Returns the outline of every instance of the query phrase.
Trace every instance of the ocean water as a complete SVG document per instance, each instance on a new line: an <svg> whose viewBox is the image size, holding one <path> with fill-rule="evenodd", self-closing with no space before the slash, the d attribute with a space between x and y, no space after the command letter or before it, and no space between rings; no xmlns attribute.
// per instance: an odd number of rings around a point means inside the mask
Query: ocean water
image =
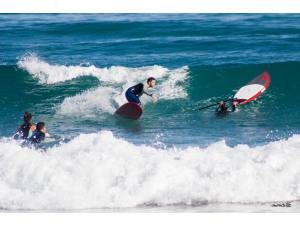
<svg viewBox="0 0 300 225"><path fill-rule="evenodd" d="M79 210L104 211L108 210L143 211L299 211L300 189L300 117L299 113L300 57L300 14L0 14L0 183L0 209L5 211L42 210L58 211ZM231 97L238 89L265 70L271 74L271 84L268 90L256 100L239 108L237 112L221 117L215 115L213 108L198 112L197 108ZM154 105L146 96L141 97L145 113L137 122L115 117L113 112L126 101L124 95L126 88L138 82L143 82L150 76L157 78L157 86L151 91L160 98ZM21 122L24 111L32 112L34 122L44 121L50 134L62 136L63 141L45 147L43 152L25 145L11 138ZM270 207L275 202L291 202L291 208Z"/></svg>

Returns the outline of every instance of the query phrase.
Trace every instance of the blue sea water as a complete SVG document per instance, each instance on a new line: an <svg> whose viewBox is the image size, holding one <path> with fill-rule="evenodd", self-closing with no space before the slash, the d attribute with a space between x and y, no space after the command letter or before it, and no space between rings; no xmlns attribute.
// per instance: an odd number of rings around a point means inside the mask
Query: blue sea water
<svg viewBox="0 0 300 225"><path fill-rule="evenodd" d="M300 200L299 146L300 142L299 92L300 50L300 14L0 14L0 101L1 105L0 128L1 143L0 158L1 178L0 185L5 191L0 194L0 209L67 209L113 207L137 207L141 205L163 206L175 204L192 205L214 202L233 202L244 203ZM198 108L233 96L238 89L266 70L271 74L271 84L268 90L255 101L243 106L239 110L224 117L216 116L213 108L199 112ZM50 134L62 136L65 142L49 147L49 151L43 154L23 146L10 138L22 121L24 111L32 112L34 122L44 121ZM113 112L126 101L124 94L128 87L139 82L144 82L150 76L156 77L158 85L152 92L160 98L154 105L145 95L142 99L145 114L136 122L116 117ZM65 179L63 184L54 181ZM256 190L250 194L249 187ZM79 197L82 192L87 193Z"/></svg>

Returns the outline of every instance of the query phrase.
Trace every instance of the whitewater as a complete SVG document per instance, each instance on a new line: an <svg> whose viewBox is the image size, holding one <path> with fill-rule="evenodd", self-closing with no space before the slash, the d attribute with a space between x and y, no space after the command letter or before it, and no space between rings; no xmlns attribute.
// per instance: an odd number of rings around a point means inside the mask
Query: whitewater
<svg viewBox="0 0 300 225"><path fill-rule="evenodd" d="M40 59L35 54L32 54L21 57L17 64L19 68L26 70L29 73L42 84L53 84L70 80L85 76L91 76L97 78L102 85L94 89L79 94L75 96L66 98L58 108L58 113L65 114L72 114L77 113L85 116L92 115L96 110L113 114L116 109L126 102L124 98L125 92L127 88L152 76L162 81L156 88L160 99L170 99L183 98L188 97L183 85L179 85L179 82L183 83L188 77L188 67L184 66L180 68L171 70L158 65L138 68L132 68L116 66L113 66L109 68L98 68L93 65L85 66L77 65L79 66L52 65ZM147 99L143 98L143 102L147 104Z"/></svg>
<svg viewBox="0 0 300 225"><path fill-rule="evenodd" d="M222 141L213 144L205 148L190 147L185 149L173 148L155 148L145 145L136 145L115 136L109 131L104 131L97 133L80 135L69 142L51 148L44 152L22 147L15 141L1 139L0 162L1 173L0 178L0 209L42 209L46 210L100 208L108 208L179 205L196 206L209 203L260 203L282 201L295 201L300 199L300 172L299 167L300 153L299 149L300 137L295 136L287 140L274 142L263 146L252 148L246 145L239 145L232 148L228 146Z"/></svg>

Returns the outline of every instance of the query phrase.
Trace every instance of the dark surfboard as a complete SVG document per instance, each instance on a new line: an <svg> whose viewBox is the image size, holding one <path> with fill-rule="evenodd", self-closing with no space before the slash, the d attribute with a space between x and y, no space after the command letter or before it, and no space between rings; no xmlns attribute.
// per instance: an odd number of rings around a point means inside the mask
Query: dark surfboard
<svg viewBox="0 0 300 225"><path fill-rule="evenodd" d="M140 105L139 105L135 103L127 103L123 105L118 109L116 110L115 114L126 118L135 120L139 119L143 112L143 110Z"/></svg>

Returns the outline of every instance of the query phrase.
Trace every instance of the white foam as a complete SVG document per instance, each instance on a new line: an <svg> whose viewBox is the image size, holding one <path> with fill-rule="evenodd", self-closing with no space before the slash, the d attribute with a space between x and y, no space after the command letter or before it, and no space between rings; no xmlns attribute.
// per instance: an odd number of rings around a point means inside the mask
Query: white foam
<svg viewBox="0 0 300 225"><path fill-rule="evenodd" d="M296 200L300 200L300 169L299 165L300 155L300 136L294 136L288 140L274 142L263 146L251 148L245 145L240 145L233 148L226 145L223 141L215 143L206 148L190 147L183 149L161 149L143 145L135 145L116 137L109 131L104 131L99 133L80 135L70 142L51 149L46 153L42 153L19 146L15 141L0 139L0 208L11 209L74 209L112 207L134 207L146 204L162 205L183 204L192 205L204 202L230 202L249 203Z"/></svg>
<svg viewBox="0 0 300 225"><path fill-rule="evenodd" d="M70 65L70 66L50 64L34 55L25 55L18 61L17 65L21 68L27 71L41 83L49 84L53 84L58 82L62 82L83 76L92 76L98 78L100 81L114 83L114 84L123 83L126 81L130 81L133 82L137 80L144 80L151 76L158 78L164 77L169 70L165 68L160 66L149 66L137 68L131 68L119 66L114 66L107 68L98 68L93 65L87 66L80 66L82 65L74 66Z"/></svg>
<svg viewBox="0 0 300 225"><path fill-rule="evenodd" d="M136 68L132 68L117 66L113 66L109 68L98 68L93 65L87 66L76 66L52 65L40 59L34 55L29 55L21 58L18 62L18 66L27 71L41 83L46 84L53 84L59 82L63 82L83 76L92 76L97 78L101 83L99 87L95 89L86 91L75 96L66 98L60 106L58 106L58 113L60 114L94 116L96 112L107 112L112 113L115 111L116 105L119 106L126 102L125 96L125 92L127 88L139 82L145 82L148 77L152 76L158 79L158 85L152 92L158 95L159 99L168 99L185 98L187 97L187 93L185 89L185 81L188 77L189 70L187 66L171 70L161 66L149 66ZM143 97L141 101L146 104L151 99Z"/></svg>
<svg viewBox="0 0 300 225"><path fill-rule="evenodd" d="M81 94L79 94L73 97L69 97L65 98L62 104L58 108L57 113L65 115L77 115L87 117L92 117L96 116L100 113L105 112L113 114L115 110L113 98L119 95L117 91L112 88L108 87L101 87L96 89L87 91Z"/></svg>

